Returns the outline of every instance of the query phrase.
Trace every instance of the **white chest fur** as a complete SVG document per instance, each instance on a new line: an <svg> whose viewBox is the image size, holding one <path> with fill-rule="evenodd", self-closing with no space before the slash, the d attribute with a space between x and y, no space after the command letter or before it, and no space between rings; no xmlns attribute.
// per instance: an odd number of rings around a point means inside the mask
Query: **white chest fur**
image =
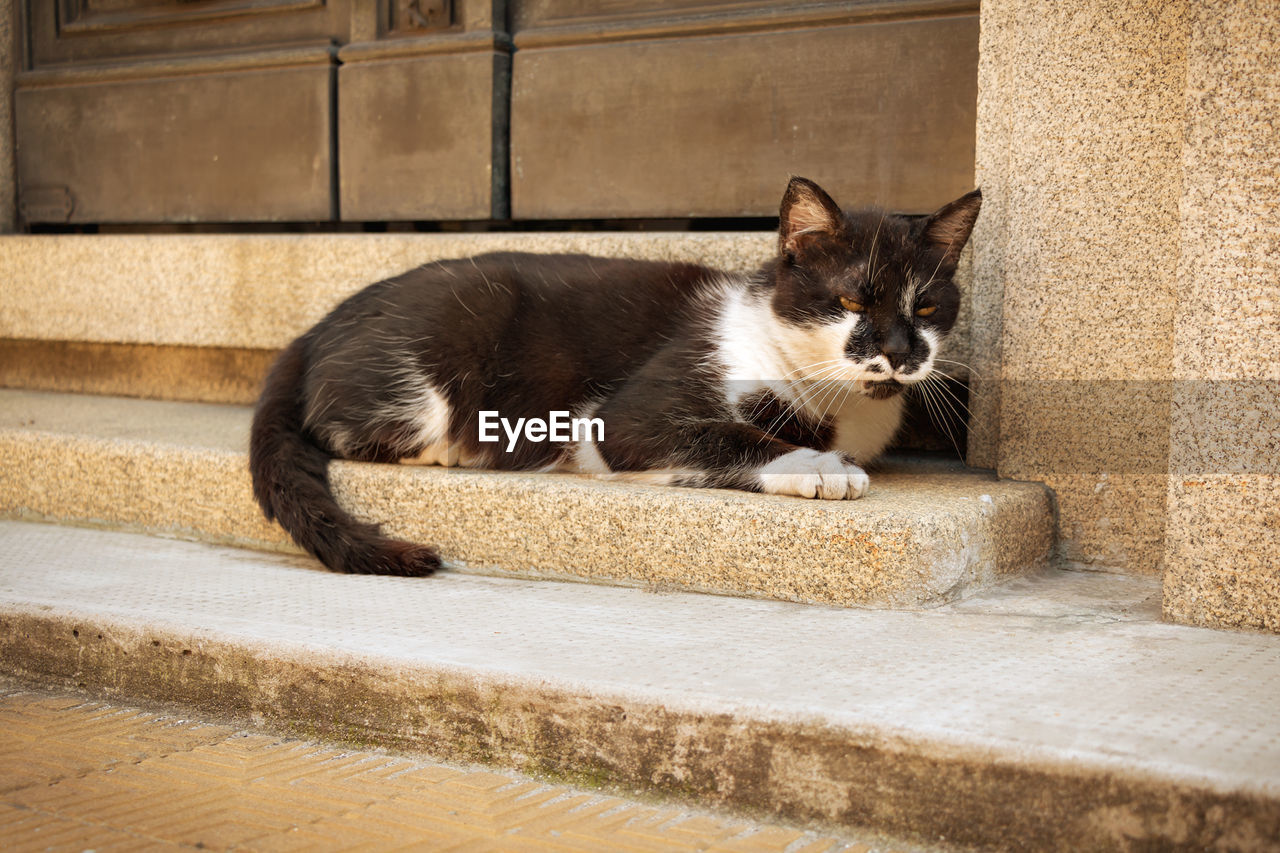
<svg viewBox="0 0 1280 853"><path fill-rule="evenodd" d="M717 330L717 354L724 372L726 401L733 405L746 396L764 389L802 405L817 417L834 416L836 429L834 447L865 463L879 455L894 437L900 424L904 402L901 395L877 401L858 392L853 386L859 379L881 379L844 358L844 347L857 321L852 314L840 321L811 328L792 328L781 322L763 299L755 298L732 287L724 293Z"/></svg>
<svg viewBox="0 0 1280 853"><path fill-rule="evenodd" d="M851 455L860 463L864 464L878 456L892 440L900 425L904 401L901 395L883 400L875 400L852 392L837 415L834 448Z"/></svg>

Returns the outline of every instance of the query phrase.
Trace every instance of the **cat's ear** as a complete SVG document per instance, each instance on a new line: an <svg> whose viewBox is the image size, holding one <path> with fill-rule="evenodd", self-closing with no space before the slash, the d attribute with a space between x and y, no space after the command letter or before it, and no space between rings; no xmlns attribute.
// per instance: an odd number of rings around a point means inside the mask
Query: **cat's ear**
<svg viewBox="0 0 1280 853"><path fill-rule="evenodd" d="M922 234L922 239L925 244L942 250L944 254L944 261L953 265L957 263L961 252L968 240L979 213L982 200L981 189L976 189L942 207L927 218Z"/></svg>
<svg viewBox="0 0 1280 853"><path fill-rule="evenodd" d="M792 177L783 196L780 211L779 249L782 254L793 256L805 235L830 234L838 230L842 220L841 210L826 192L814 182L801 177Z"/></svg>

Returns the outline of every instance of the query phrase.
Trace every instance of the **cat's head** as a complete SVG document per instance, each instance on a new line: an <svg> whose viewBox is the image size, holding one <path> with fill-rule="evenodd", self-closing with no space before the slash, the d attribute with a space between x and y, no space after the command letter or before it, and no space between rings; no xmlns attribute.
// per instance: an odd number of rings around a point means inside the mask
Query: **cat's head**
<svg viewBox="0 0 1280 853"><path fill-rule="evenodd" d="M852 382L860 393L884 399L929 376L940 342L955 324L961 297L951 278L980 210L981 191L970 192L927 217L914 220L877 210L844 211L814 182L796 176L788 185L780 210L779 257L773 267L771 306L780 323L790 362L802 368L802 375Z"/></svg>

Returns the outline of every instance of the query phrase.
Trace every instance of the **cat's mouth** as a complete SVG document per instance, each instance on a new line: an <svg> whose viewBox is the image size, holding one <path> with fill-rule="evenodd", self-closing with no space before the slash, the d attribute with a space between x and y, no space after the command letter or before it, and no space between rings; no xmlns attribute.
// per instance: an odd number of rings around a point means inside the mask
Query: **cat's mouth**
<svg viewBox="0 0 1280 853"><path fill-rule="evenodd" d="M862 393L874 399L880 400L892 397L902 392L906 386L892 378L887 380L864 380L860 382Z"/></svg>

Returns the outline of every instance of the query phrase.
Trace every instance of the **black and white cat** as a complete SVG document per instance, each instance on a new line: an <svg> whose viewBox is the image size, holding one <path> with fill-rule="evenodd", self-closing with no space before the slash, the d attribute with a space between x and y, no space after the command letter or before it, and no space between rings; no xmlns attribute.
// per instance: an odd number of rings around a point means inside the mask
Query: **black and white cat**
<svg viewBox="0 0 1280 853"><path fill-rule="evenodd" d="M863 465L883 451L900 425L903 389L930 375L940 340L955 323L961 296L951 277L980 209L980 191L968 193L926 218L912 220L875 210L844 213L817 184L794 177L781 202L778 255L752 276L734 276L692 264L556 255L506 253L428 264L358 291L283 351L269 375L251 427L250 463L255 496L269 519L276 519L297 543L333 570L415 576L429 573L440 564L433 548L390 539L340 508L330 491L326 469L330 458L524 470L561 470L675 485L730 488L822 499L858 499L869 487ZM535 430L513 431L509 424L545 423L553 413L570 413L583 427L574 438ZM494 442L496 416L507 424Z"/></svg>

